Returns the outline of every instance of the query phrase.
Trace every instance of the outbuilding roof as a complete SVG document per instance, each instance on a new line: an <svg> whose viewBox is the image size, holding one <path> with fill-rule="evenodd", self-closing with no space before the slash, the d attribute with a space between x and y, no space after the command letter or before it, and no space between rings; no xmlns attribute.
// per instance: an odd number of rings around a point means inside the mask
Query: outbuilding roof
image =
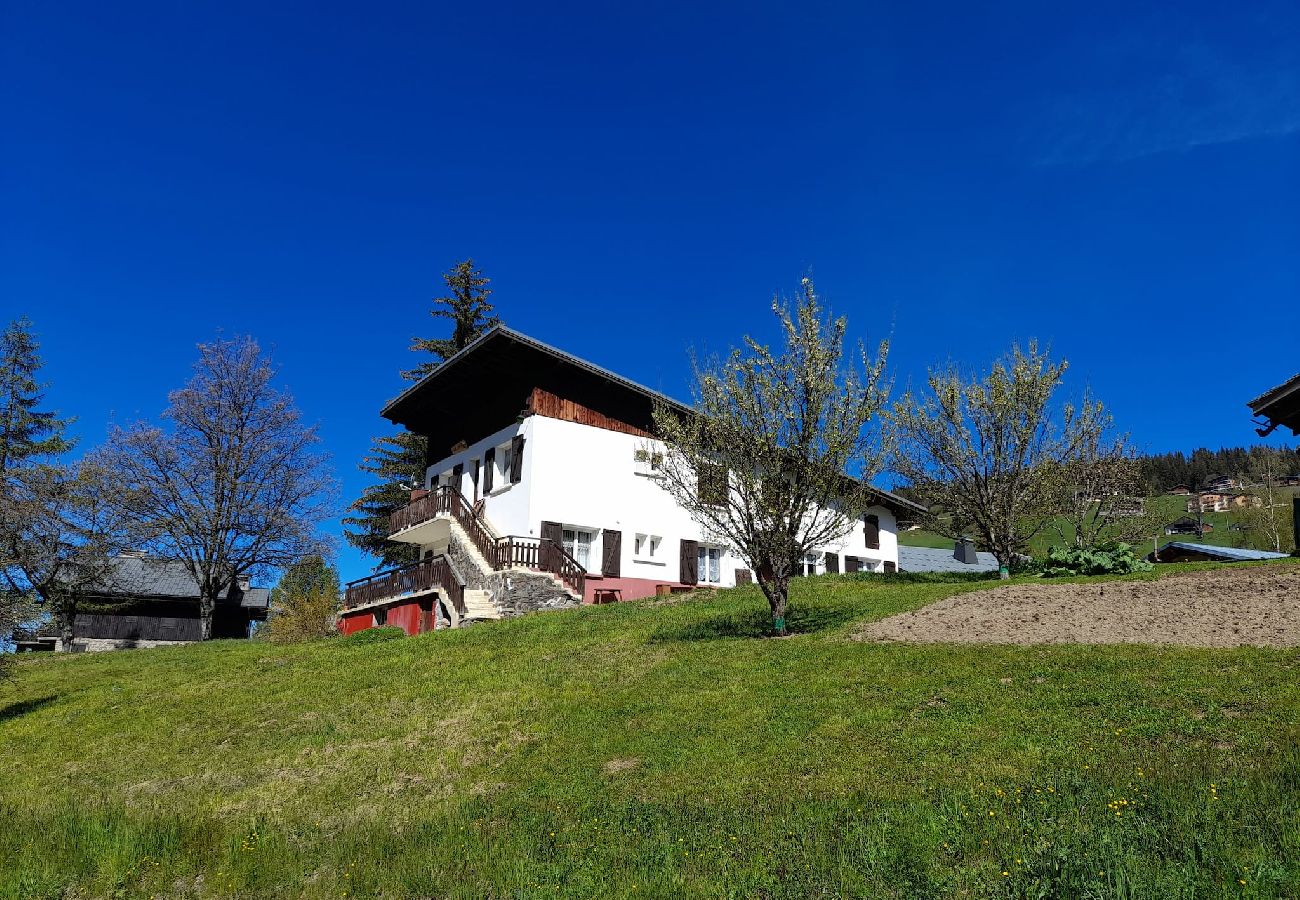
<svg viewBox="0 0 1300 900"><path fill-rule="evenodd" d="M1200 553L1212 558L1224 561L1262 561L1288 558L1288 554L1275 552L1209 545L1187 542L1168 542L1160 548L1160 552L1172 548Z"/></svg>
<svg viewBox="0 0 1300 900"><path fill-rule="evenodd" d="M1261 435L1265 435L1280 426L1290 428L1293 434L1300 435L1300 373L1287 381L1250 401L1247 405L1255 416L1266 420L1267 424L1259 430Z"/></svg>
<svg viewBox="0 0 1300 900"><path fill-rule="evenodd" d="M199 600L198 584L182 562L161 560L134 553L126 553L113 558L111 572L95 590L96 594L110 597L119 596ZM218 599L224 602L237 602L246 608L266 608L269 603L269 590L262 588L241 589L233 584Z"/></svg>
<svg viewBox="0 0 1300 900"><path fill-rule="evenodd" d="M900 544L898 548L898 565L900 571L909 572L991 572L999 569L995 554L980 551L976 553L978 562L973 564L964 563L955 558L954 551L949 549L906 546Z"/></svg>

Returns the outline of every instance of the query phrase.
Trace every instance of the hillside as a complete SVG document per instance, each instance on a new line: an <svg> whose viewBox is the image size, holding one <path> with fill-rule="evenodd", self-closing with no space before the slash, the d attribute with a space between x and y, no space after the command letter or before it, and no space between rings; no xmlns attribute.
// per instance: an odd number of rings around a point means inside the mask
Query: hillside
<svg viewBox="0 0 1300 900"><path fill-rule="evenodd" d="M291 647L229 642L137 652L25 659L14 682L0 687L0 817L0 897L813 896L1294 896L1300 892L1300 660L1293 649L878 644L850 639L864 623L989 584L910 583L863 576L826 576L797 583L789 639L759 639L766 611L753 588L555 613L398 640L379 632Z"/></svg>

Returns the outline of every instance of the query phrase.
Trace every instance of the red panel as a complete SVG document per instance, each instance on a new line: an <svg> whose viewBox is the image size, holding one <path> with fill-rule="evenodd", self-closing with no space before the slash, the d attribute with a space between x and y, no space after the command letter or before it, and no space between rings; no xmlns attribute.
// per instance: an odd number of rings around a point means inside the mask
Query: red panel
<svg viewBox="0 0 1300 900"><path fill-rule="evenodd" d="M338 623L339 631L342 635L347 636L372 627L373 623L373 615L371 609L350 614L344 612Z"/></svg>
<svg viewBox="0 0 1300 900"><path fill-rule="evenodd" d="M415 635L419 633L420 616L421 612L417 601L408 602L388 607L387 618L387 627L401 627L407 635Z"/></svg>

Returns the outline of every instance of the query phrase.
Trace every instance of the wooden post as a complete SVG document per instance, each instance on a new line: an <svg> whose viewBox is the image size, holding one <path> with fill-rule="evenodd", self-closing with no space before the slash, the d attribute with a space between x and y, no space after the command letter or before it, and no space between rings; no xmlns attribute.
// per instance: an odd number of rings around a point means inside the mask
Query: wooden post
<svg viewBox="0 0 1300 900"><path fill-rule="evenodd" d="M1295 550L1300 554L1300 495L1293 497L1293 516L1294 536Z"/></svg>

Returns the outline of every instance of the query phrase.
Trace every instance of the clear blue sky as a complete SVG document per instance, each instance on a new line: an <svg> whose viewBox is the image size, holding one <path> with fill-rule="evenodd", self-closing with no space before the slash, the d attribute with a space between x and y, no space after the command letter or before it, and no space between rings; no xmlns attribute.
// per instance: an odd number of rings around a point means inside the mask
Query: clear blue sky
<svg viewBox="0 0 1300 900"><path fill-rule="evenodd" d="M499 313L514 327L669 393L685 397L688 347L726 348L744 333L772 334L769 298L812 270L824 295L861 337L894 337L893 368L901 386L946 358L981 366L1015 340L1038 336L1072 361L1072 388L1088 382L1140 444L1151 451L1253 441L1245 400L1300 370L1300 8L1293 3L900 4L573 5L549 4L76 4L8 3L0 19L5 97L0 159L0 315L30 314L44 339L52 404L77 417L84 446L102 440L107 422L156 415L187 374L196 343L222 332L254 334L273 353L307 417L319 423L348 499L364 484L354 465L384 425L377 411L399 388L410 336L432 334L426 311L445 268L471 254L492 278ZM345 549L344 577L363 575L367 563Z"/></svg>

